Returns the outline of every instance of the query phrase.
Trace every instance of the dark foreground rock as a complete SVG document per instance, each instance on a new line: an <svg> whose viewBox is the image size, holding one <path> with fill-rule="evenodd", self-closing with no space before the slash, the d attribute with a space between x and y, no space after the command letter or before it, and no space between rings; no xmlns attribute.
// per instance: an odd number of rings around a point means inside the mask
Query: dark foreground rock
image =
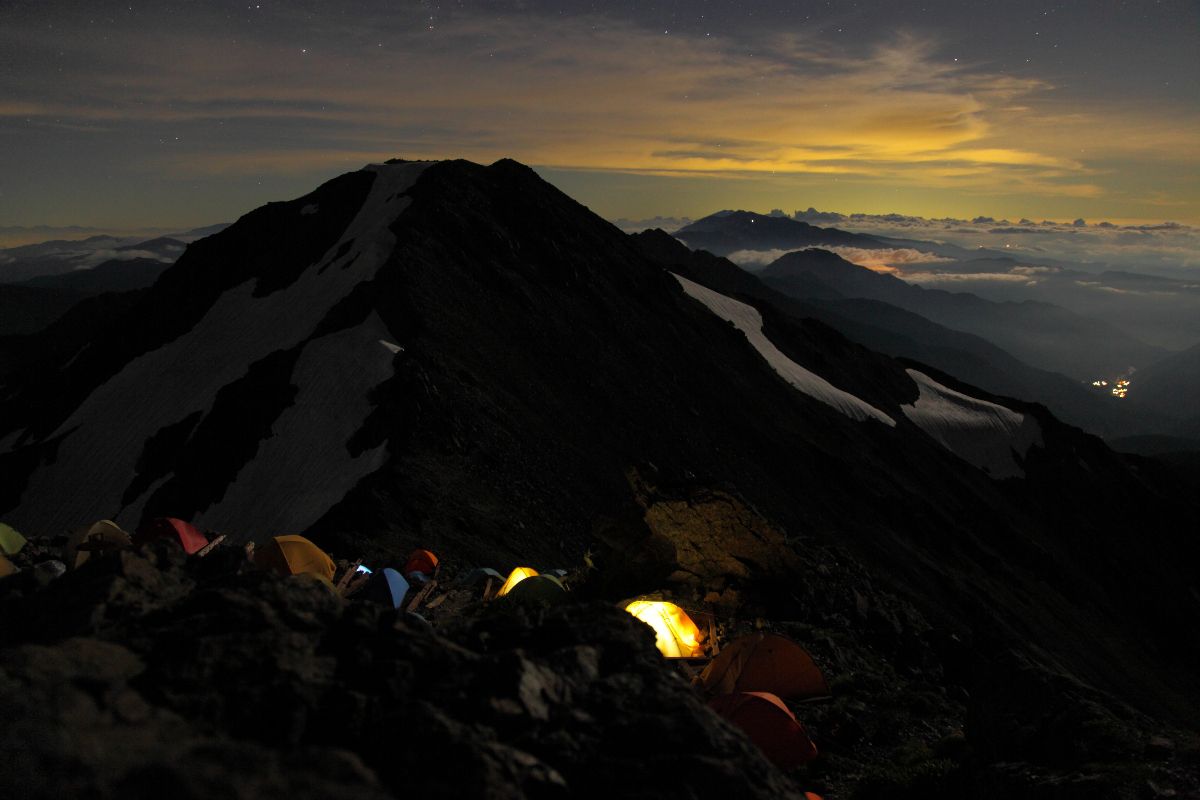
<svg viewBox="0 0 1200 800"><path fill-rule="evenodd" d="M744 738L709 711L684 679L657 655L651 630L609 604L587 604L535 610L499 603L433 629L378 606L343 601L321 584L251 570L234 550L185 565L181 552L165 548L102 557L53 582L30 570L0 583L0 797L367 798L417 795L430 798L677 797L798 797L791 780L772 767Z"/></svg>

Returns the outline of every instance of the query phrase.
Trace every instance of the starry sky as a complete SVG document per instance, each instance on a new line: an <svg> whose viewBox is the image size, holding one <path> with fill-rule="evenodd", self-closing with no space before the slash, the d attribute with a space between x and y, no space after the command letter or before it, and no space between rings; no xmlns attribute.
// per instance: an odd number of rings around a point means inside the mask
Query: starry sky
<svg viewBox="0 0 1200 800"><path fill-rule="evenodd" d="M517 158L605 217L699 216L724 207L804 209L945 216L1200 222L1200 4L1195 0L1086 0L1063 2L936 0L706 2L486 0L453 2L322 1L267 2L0 0L0 226L186 227L230 220L269 200L295 197L330 177L382 158Z"/></svg>

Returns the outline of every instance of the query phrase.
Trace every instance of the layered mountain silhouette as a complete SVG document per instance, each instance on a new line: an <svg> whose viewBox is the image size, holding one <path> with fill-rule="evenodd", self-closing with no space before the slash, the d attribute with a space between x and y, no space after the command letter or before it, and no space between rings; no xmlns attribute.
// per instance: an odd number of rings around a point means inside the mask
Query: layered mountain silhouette
<svg viewBox="0 0 1200 800"><path fill-rule="evenodd" d="M844 296L806 271L785 282L791 293L786 294L724 259L702 251L692 251L664 231L646 231L634 236L648 256L681 269L701 272L726 290L741 293L766 301L796 317L822 320L854 341L891 356L915 359L993 393L1041 402L1063 420L1102 435L1119 435L1150 428L1168 429L1175 423L1161 412L1141 408L1135 416L1108 397L1062 374L1033 367L979 336L937 324L915 313L883 301ZM812 251L817 258L842 259L823 251Z"/></svg>
<svg viewBox="0 0 1200 800"><path fill-rule="evenodd" d="M1033 301L1013 302L991 302L973 294L921 288L896 277L861 267L825 250L812 249L786 253L762 271L761 276L769 286L796 297L836 295L881 301L915 313L946 327L980 336L1035 367L1064 374L1081 381L1122 374L1131 367L1145 366L1165 356L1167 351L1141 341L1113 325L1097 319L1082 316L1055 305Z"/></svg>
<svg viewBox="0 0 1200 800"><path fill-rule="evenodd" d="M1177 434L1200 439L1200 408L1195 403L1195 398L1200 397L1200 345L1196 345L1179 353L1173 354L1131 375L1134 387L1129 396L1130 402L1138 407L1179 420Z"/></svg>
<svg viewBox="0 0 1200 800"><path fill-rule="evenodd" d="M693 248L724 256L740 250L794 249L818 246L848 246L868 248L881 248L891 246L875 237L853 233L834 228L819 227L785 217L758 214L753 212L740 210L719 212L691 223L675 232L675 236Z"/></svg>
<svg viewBox="0 0 1200 800"><path fill-rule="evenodd" d="M125 239L108 236L96 236L80 241L52 241L0 251L0 337L25 335L41 331L84 298L108 292L123 292L148 287L183 251L187 244L179 239L167 237L132 243ZM15 346L10 342L0 341L0 352ZM182 236L201 235L206 229L199 229Z"/></svg>
<svg viewBox="0 0 1200 800"><path fill-rule="evenodd" d="M171 236L162 236L146 240L121 236L98 235L79 240L54 240L0 250L0 283L18 283L42 276L60 275L90 268L110 260L152 259L171 264L183 252L187 243L222 229L223 225L200 228Z"/></svg>
<svg viewBox="0 0 1200 800"><path fill-rule="evenodd" d="M645 237L630 238L513 161L483 166L465 162L388 162L342 176L293 201L269 204L193 245L146 290L89 300L5 357L0 373L0 515L23 531L55 533L104 516L131 528L144 518L170 513L244 541L301 530L331 548L376 555L425 546L465 563L577 560L600 540L629 544L607 563L617 572L640 558L647 508L637 488L649 482L692 498L697 491L738 498L786 534L787 548L835 547L926 613L956 680L979 689L977 730L992 759L1016 758L1024 739L1010 717L1035 730L1068 694L1105 707L1187 721L1200 712L1197 643L1178 634L1200 626L1200 599L1191 591L1197 546L1188 524L1197 509L1166 464L1120 455L1035 404L986 392L924 363L896 359L856 344L721 258L688 258ZM836 580L779 561L769 571L743 566L741 580L770 614L798 613L797 586ZM1049 689L1064 675L1078 688L1064 694ZM746 543L729 540L719 547L735 553Z"/></svg>

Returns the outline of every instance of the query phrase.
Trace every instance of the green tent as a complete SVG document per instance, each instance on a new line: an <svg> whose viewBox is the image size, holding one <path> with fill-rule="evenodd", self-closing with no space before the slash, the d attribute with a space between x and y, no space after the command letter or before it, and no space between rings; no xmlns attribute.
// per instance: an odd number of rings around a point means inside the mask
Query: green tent
<svg viewBox="0 0 1200 800"><path fill-rule="evenodd" d="M515 601L520 601L536 603L557 604L566 601L566 588L556 577L549 575L536 575L522 580L514 586L505 596Z"/></svg>
<svg viewBox="0 0 1200 800"><path fill-rule="evenodd" d="M11 555L18 553L26 544L26 539L18 532L10 526L4 523L0 523L0 553Z"/></svg>

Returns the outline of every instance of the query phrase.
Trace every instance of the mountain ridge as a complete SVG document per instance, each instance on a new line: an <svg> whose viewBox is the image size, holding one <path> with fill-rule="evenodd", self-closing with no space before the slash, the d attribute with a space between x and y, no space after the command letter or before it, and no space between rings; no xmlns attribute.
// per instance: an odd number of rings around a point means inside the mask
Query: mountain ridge
<svg viewBox="0 0 1200 800"><path fill-rule="evenodd" d="M674 274L705 284L704 275L654 261L630 238L514 161L485 166L459 161L378 165L332 180L306 196L254 210L225 231L197 242L146 291L91 303L59 323L53 359L20 362L0 374L0 512L22 529L51 533L104 515L130 526L160 513L184 516L242 542L300 530L336 553L384 559L424 546L466 564L579 563L591 548L604 551L598 579L639 593L670 586L701 601L711 589L743 610L802 620L807 605L796 584L834 581L809 560L819 548L835 548L923 611L954 680L978 692L979 745L995 759L1027 759L1008 720L1016 703L1034 728L1055 728L1066 694L1042 709L1032 696L980 685L971 667L952 665L966 639L972 651L1039 665L1019 675L1036 687L1057 669L1098 688L1118 711L1131 705L1166 719L1183 719L1196 710L1195 644L1178 638L1178 627L1200 624L1200 603L1185 592L1196 545L1179 527L1193 509L1166 464L1120 455L1032 403L990 394L922 364L901 361L857 345L821 321L803 319L728 287L706 303L686 291ZM677 509L750 508L779 532L776 555L728 573L689 576L671 564L682 550L655 527L644 485L677 498ZM956 394L971 400L952 409L963 424L986 426L999 417L1035 425L1042 442L1009 455L1024 477L993 478L929 427ZM878 409L896 425L851 418L803 387L806 372ZM1137 547L1111 528L1113 515L1138 519ZM737 328L714 305L742 313ZM709 526L695 522L684 531L700 537Z"/></svg>

